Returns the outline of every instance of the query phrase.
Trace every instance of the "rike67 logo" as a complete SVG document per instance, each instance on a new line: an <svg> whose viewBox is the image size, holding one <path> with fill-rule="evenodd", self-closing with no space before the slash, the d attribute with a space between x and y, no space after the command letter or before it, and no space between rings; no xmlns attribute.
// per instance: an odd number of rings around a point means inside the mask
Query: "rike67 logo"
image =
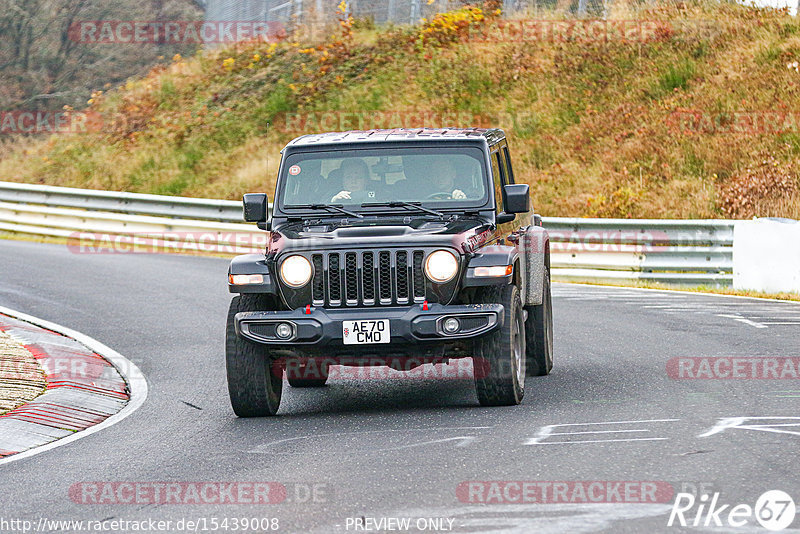
<svg viewBox="0 0 800 534"><path fill-rule="evenodd" d="M785 492L778 490L771 490L764 493L757 499L754 507L747 504L724 504L720 502L720 493L714 493L710 498L707 493L697 497L690 493L677 493L668 521L667 526L696 527L742 527L753 524L753 518L763 527L771 531L781 531L790 526L795 519L796 507L792 497Z"/></svg>

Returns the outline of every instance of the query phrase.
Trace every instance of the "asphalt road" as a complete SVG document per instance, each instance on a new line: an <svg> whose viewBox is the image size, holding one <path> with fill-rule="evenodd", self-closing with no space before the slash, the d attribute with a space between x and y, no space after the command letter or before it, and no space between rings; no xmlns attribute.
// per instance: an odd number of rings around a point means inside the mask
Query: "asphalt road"
<svg viewBox="0 0 800 534"><path fill-rule="evenodd" d="M293 390L286 385L279 418L237 420L228 404L223 355L225 315L230 297L225 286L227 260L167 255L77 255L59 246L0 240L0 304L78 330L117 350L140 367L150 386L149 398L136 413L114 426L77 442L0 467L0 519L52 520L277 518L282 532L354 531L355 518L451 518L453 532L666 532L671 503L632 503L476 504L459 501L455 489L464 481L657 481L670 483L676 490L702 486L725 503L753 505L762 492L780 488L800 502L798 455L800 448L800 382L796 379L675 379L667 373L670 358L701 357L800 357L800 304L562 284L554 286L555 368L550 377L528 378L523 405L509 408L479 408L470 380L338 380L321 390ZM86 504L70 499L69 487L82 482L172 482L276 481L287 486L288 501L269 505L224 504ZM747 527L723 530L735 532L756 531L753 519ZM715 427L723 418L783 418L726 420L727 428Z"/></svg>

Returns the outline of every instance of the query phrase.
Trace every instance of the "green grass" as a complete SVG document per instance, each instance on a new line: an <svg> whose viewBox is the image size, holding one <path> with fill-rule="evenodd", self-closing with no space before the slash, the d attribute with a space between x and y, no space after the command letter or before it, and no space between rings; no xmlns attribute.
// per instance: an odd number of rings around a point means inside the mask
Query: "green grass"
<svg viewBox="0 0 800 534"><path fill-rule="evenodd" d="M239 199L247 191L272 191L281 148L296 135L313 131L287 131L286 114L355 113L361 120L350 127L421 126L414 113L435 112L438 117L496 117L492 125L505 128L513 152L516 176L531 185L534 206L542 215L663 218L780 216L800 219L800 178L778 188L768 175L762 187L747 187L750 169L769 159L789 171L800 165L800 132L724 134L683 130L671 121L672 114L691 110L713 117L720 113L800 110L800 74L785 67L800 57L800 20L776 11L698 0L678 5L668 2L651 6L615 4L609 19L657 21L663 28L653 40L473 42L466 38L494 23L492 13L460 9L417 26L382 27L365 20L330 28L327 39L313 42L247 43L231 49L217 49L157 66L151 73L95 97L90 108L105 117L102 131L6 144L0 151L0 176L12 181L178 195ZM556 12L539 11L526 18L564 18ZM740 203L733 192L743 190L754 197L752 202ZM714 21L710 28L697 27L696 21ZM388 116L398 116L397 123L386 124Z"/></svg>
<svg viewBox="0 0 800 534"><path fill-rule="evenodd" d="M696 75L696 65L694 61L687 58L678 60L676 64L667 65L666 72L659 77L655 88L652 92L655 98L662 97L672 93L677 90L686 89L690 81Z"/></svg>

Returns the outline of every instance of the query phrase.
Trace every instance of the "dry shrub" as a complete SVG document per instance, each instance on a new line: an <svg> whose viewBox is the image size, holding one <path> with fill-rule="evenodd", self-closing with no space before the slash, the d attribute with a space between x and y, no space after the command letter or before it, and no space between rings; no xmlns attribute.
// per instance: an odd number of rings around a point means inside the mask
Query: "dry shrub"
<svg viewBox="0 0 800 534"><path fill-rule="evenodd" d="M800 190L797 173L794 162L781 162L771 155L763 158L754 166L750 166L734 174L731 179L719 186L719 207L726 216L732 218L750 218L756 216L786 216L787 207L797 203Z"/></svg>

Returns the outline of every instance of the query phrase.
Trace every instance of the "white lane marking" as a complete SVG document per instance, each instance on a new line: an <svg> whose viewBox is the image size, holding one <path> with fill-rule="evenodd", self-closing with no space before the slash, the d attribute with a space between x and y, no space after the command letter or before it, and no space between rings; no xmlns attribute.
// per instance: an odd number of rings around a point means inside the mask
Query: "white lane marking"
<svg viewBox="0 0 800 534"><path fill-rule="evenodd" d="M554 428L565 427L603 425L622 425L651 423L672 422L679 421L679 419L654 419L649 420L612 421L606 422L580 423L561 424L547 425L540 427L536 435L522 443L526 445L561 444L584 443L613 442L638 441L645 441L664 440L668 438L622 438L602 440L583 440L551 442L545 442L546 439L553 436L580 435L584 435L588 433L603 433L612 434L619 433L650 432L650 429L625 429L627 428L598 431L554 432Z"/></svg>
<svg viewBox="0 0 800 534"><path fill-rule="evenodd" d="M749 315L759 314L786 313L790 313L797 314L799 309L760 309L762 310L756 309L749 309L745 312Z"/></svg>
<svg viewBox="0 0 800 534"><path fill-rule="evenodd" d="M624 439L618 439L596 440L581 440L554 442L550 442L536 443L536 445L566 444L581 444L596 443L619 442L651 441L662 440L668 440L668 438L628 438Z"/></svg>
<svg viewBox="0 0 800 534"><path fill-rule="evenodd" d="M17 453L0 460L0 465L30 457L73 442L116 424L129 416L143 405L148 395L148 387L146 379L138 367L132 362L117 352L98 341L86 335L58 324L35 317L4 307L0 306L1 313L64 335L79 342L111 363L125 380L128 384L130 392L130 398L127 404L118 412L98 424L47 444Z"/></svg>
<svg viewBox="0 0 800 534"><path fill-rule="evenodd" d="M752 326L756 328L767 328L769 327L761 323L755 322L740 316L741 315L723 314L717 314L718 317L726 318L730 318L748 325Z"/></svg>
<svg viewBox="0 0 800 534"><path fill-rule="evenodd" d="M644 288L616 288L612 286L594 286L581 291L576 288L561 288L553 294L565 300L590 302L611 301L617 303L640 307L641 309L659 311L667 315L691 313L696 314L707 314L734 320L755 328L763 329L771 326L800 326L800 320L798 303L791 301L762 300L752 309L742 309L742 300L725 302L717 300L713 302L690 298L699 295L705 296L708 294L685 294L631 293L630 290L638 290ZM727 295L712 295L726 297Z"/></svg>
<svg viewBox="0 0 800 534"><path fill-rule="evenodd" d="M791 427L800 426L800 417L796 417L788 416L784 417L776 416L758 416L754 417L737 417L723 418L717 421L713 427L697 437L708 437L722 432L729 429L738 429L787 434L800 436L800 431L795 431L781 430L775 427ZM787 423L757 424L745 424L749 421L784 421L786 420L799 422Z"/></svg>
<svg viewBox="0 0 800 534"><path fill-rule="evenodd" d="M644 309L658 309L681 310L693 310L702 309L702 306L695 306L683 305L679 306L677 305L667 304L665 305L646 305L640 306Z"/></svg>
<svg viewBox="0 0 800 534"><path fill-rule="evenodd" d="M646 432L648 432L651 430L643 429L634 429L632 430L613 430L591 431L586 431L566 433L551 433L550 436L561 435L570 435L593 434L620 433Z"/></svg>
<svg viewBox="0 0 800 534"><path fill-rule="evenodd" d="M679 419L654 419L650 420L637 420L615 421L602 422L580 423L570 423L566 424L548 425L551 426L584 426L593 425L616 424L633 424L637 423L660 422L670 422L679 421Z"/></svg>
<svg viewBox="0 0 800 534"><path fill-rule="evenodd" d="M477 437L471 436L460 436L458 437L454 437L409 444L401 446L378 449L378 451L388 451L399 450L434 444L443 443L451 441L459 441L455 445L455 447L465 447L471 444L477 440Z"/></svg>
<svg viewBox="0 0 800 534"><path fill-rule="evenodd" d="M399 432L418 432L433 431L437 432L447 430L483 430L495 428L492 426L468 426L466 427L447 427L425 428L408 428L384 430L355 431L347 432L337 432L318 434L305 435L287 438L262 444L251 449L247 452L255 454L274 454L274 446L283 444L294 441L305 440L312 438L335 437L355 436L366 434L394 433Z"/></svg>

